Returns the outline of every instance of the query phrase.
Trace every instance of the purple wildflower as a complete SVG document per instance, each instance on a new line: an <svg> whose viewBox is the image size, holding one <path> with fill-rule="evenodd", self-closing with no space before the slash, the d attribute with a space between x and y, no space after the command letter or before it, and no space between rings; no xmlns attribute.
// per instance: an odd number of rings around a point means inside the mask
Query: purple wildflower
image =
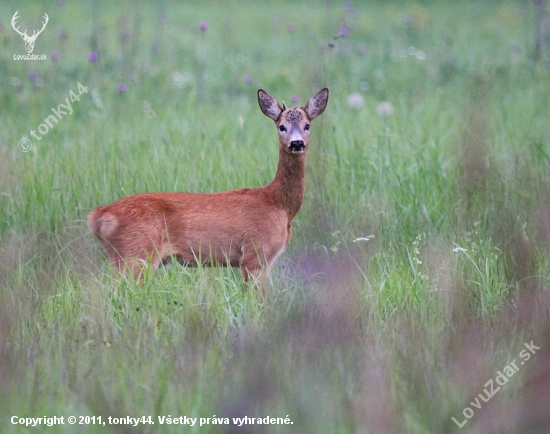
<svg viewBox="0 0 550 434"><path fill-rule="evenodd" d="M205 31L207 30L209 26L207 22L203 21L199 23L199 28L201 31Z"/></svg>
<svg viewBox="0 0 550 434"><path fill-rule="evenodd" d="M413 28L417 27L417 20L413 16L406 13L404 13L401 17L401 21L404 25L408 27Z"/></svg>
<svg viewBox="0 0 550 434"><path fill-rule="evenodd" d="M252 81L252 77L248 75L244 77L244 82L248 84L250 84Z"/></svg>
<svg viewBox="0 0 550 434"><path fill-rule="evenodd" d="M34 83L37 79L38 77L36 73L34 72L32 72L28 74L28 77L30 81Z"/></svg>
<svg viewBox="0 0 550 434"><path fill-rule="evenodd" d="M345 12L349 14L355 14L356 12L356 10L351 1L345 1L343 7Z"/></svg>
<svg viewBox="0 0 550 434"><path fill-rule="evenodd" d="M118 92L121 93L121 94L126 92L127 91L127 87L126 83L121 83L118 87Z"/></svg>
<svg viewBox="0 0 550 434"><path fill-rule="evenodd" d="M296 30L296 25L292 24L289 24L287 27L287 31L290 33L294 33Z"/></svg>
<svg viewBox="0 0 550 434"><path fill-rule="evenodd" d="M295 94L291 96L291 101L292 103L296 103L300 100L299 99L298 95Z"/></svg>
<svg viewBox="0 0 550 434"><path fill-rule="evenodd" d="M93 63L97 62L98 58L98 56L96 52L90 52L88 56L88 58L89 62Z"/></svg>
<svg viewBox="0 0 550 434"><path fill-rule="evenodd" d="M53 61L57 61L59 59L59 55L58 52L54 51L50 54L50 59Z"/></svg>
<svg viewBox="0 0 550 434"><path fill-rule="evenodd" d="M340 27L338 31L338 36L341 37L345 37L349 36L350 29L345 25L344 25Z"/></svg>
<svg viewBox="0 0 550 434"><path fill-rule="evenodd" d="M66 29L64 28L60 28L58 31L58 38L61 39L67 39L68 35L68 33Z"/></svg>

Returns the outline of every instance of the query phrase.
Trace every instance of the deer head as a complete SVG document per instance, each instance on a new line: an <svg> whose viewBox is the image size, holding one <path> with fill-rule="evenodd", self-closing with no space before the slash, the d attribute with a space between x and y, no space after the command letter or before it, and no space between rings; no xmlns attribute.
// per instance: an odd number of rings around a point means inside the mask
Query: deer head
<svg viewBox="0 0 550 434"><path fill-rule="evenodd" d="M12 19L11 23L14 30L21 35L22 39L25 41L25 45L27 53L32 53L36 39L44 29L48 23L49 19L48 15L44 12L44 20L42 28L38 31L34 30L31 36L27 35L26 30L23 32L20 31L18 25L16 28L16 21L18 17L18 12L17 10Z"/></svg>
<svg viewBox="0 0 550 434"><path fill-rule="evenodd" d="M326 107L328 99L328 89L324 88L316 94L310 98L305 106L288 109L284 103L282 107L278 104L277 100L262 89L258 90L258 99L261 110L268 117L275 121L279 134L279 140L281 145L281 149L290 154L303 154L307 149L309 138L311 121L321 114L322 114Z"/></svg>

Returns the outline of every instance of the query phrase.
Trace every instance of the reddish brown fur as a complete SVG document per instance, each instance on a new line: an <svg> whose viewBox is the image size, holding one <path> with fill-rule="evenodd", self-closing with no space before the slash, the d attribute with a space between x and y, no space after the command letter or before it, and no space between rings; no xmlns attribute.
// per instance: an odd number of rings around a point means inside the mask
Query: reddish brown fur
<svg viewBox="0 0 550 434"><path fill-rule="evenodd" d="M98 207L88 215L88 226L105 248L112 264L121 272L128 265L133 271L136 278L140 278L143 265L150 262L156 270L162 261L174 255L180 263L196 265L198 261L207 265L215 265L240 267L246 281L263 278L263 274L283 251L291 238L291 222L301 207L305 190L305 166L309 133L309 123L324 111L328 98L328 89L323 89L311 98L306 106L298 109L303 115L299 125L292 124L282 116L283 110L275 99L262 90L258 91L259 104L264 114L274 120L279 130L281 124L287 131L279 131L280 150L278 167L274 180L262 188L244 189L208 194L178 192L170 193L146 193L126 197L110 205ZM292 152L290 145L303 141L303 152Z"/></svg>

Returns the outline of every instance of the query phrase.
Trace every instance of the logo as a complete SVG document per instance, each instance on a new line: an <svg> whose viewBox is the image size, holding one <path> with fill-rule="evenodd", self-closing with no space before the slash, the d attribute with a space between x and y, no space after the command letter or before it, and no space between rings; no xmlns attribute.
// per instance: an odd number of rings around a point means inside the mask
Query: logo
<svg viewBox="0 0 550 434"><path fill-rule="evenodd" d="M25 43L25 48L27 52L27 56L16 56L14 53L14 59L19 60L19 59L34 60L45 60L47 56L43 55L39 56L31 55L34 49L35 42L38 37L42 32L46 26L49 20L48 14L44 13L42 27L40 30L33 29L33 34L29 36L27 33L27 29L23 32L19 30L19 27L16 23L18 16L18 10L13 16L11 23L14 30L21 36Z"/></svg>

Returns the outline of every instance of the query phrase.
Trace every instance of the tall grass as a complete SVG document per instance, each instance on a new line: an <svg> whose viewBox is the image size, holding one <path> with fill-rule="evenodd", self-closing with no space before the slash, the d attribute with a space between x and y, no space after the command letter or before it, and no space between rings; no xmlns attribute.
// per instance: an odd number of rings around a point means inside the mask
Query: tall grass
<svg viewBox="0 0 550 434"><path fill-rule="evenodd" d="M549 325L549 75L544 66L533 61L535 7L522 1L466 2L228 2L107 2L43 4L9 1L0 4L0 17L10 17L19 8L22 22L31 29L45 11L51 22L36 42L35 54L47 53L49 61L14 61L12 53L23 53L23 43L4 18L0 31L0 125L0 336L1 432L28 432L10 417L77 416L152 416L155 426L78 426L78 432L183 432L179 425L159 426L157 416L224 417L289 417L293 425L186 427L185 432L245 432L358 433L547 432ZM246 288L238 270L174 267L147 276L141 285L114 274L100 248L84 225L89 210L130 194L148 191L215 191L264 185L274 177L277 159L276 130L257 108L256 91L261 87L288 104L296 94L299 104L324 85L331 90L327 111L314 124L308 159L306 200L294 223L292 243L272 270L267 296ZM531 341L540 348L497 394L479 410L469 404ZM80 83L89 89L39 141L30 135ZM32 151L23 154L16 146L23 136L32 140ZM466 406L475 413L462 430L451 418L462 422ZM38 432L74 432L66 426L33 428ZM363 103L348 105L349 95L359 94ZM97 53L97 62L88 61L90 52Z"/></svg>

